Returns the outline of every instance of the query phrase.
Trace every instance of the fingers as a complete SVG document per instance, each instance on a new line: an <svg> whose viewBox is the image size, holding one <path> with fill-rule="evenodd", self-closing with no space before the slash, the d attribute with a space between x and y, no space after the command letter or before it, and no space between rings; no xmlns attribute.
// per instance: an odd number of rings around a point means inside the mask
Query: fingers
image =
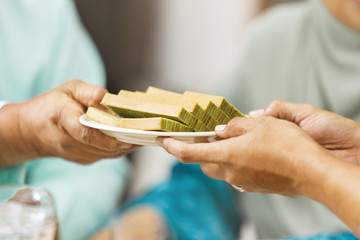
<svg viewBox="0 0 360 240"><path fill-rule="evenodd" d="M69 94L75 100L85 107L94 106L100 106L99 102L100 103L103 97L107 91L106 89L100 86L95 85L83 82L84 81L78 80L73 80L61 85L61 86L65 92Z"/></svg>
<svg viewBox="0 0 360 240"><path fill-rule="evenodd" d="M202 163L204 164L200 164L202 170L204 174L208 176L209 177L214 178L220 180L224 180L225 178L225 170L222 166L222 165L214 163Z"/></svg>
<svg viewBox="0 0 360 240"><path fill-rule="evenodd" d="M79 80L73 80L62 85L65 92L66 92L73 97L68 99L66 106L60 112L59 120L60 124L68 134L81 143L106 151L126 150L132 148L131 144L119 142L113 138L108 136L97 130L86 127L80 124L78 120L81 115L84 114L84 106L89 106L98 104L101 100L107 90L101 87L83 82Z"/></svg>
<svg viewBox="0 0 360 240"><path fill-rule="evenodd" d="M268 106L264 109L264 115L268 116L272 116L278 118L286 120L291 121L295 118L296 114L299 109L299 105L297 104L286 102L279 100L275 100Z"/></svg>
<svg viewBox="0 0 360 240"><path fill-rule="evenodd" d="M188 144L171 138L166 138L160 137L162 138L157 138L157 144L165 149L167 152L176 157L183 163L213 163L222 162L223 159L225 159L224 152L225 147L221 142L207 143Z"/></svg>
<svg viewBox="0 0 360 240"><path fill-rule="evenodd" d="M240 117L236 117L231 120L226 126L222 125L217 126L215 130L217 135L220 137L225 139L242 135L251 130L255 127L256 123L257 120Z"/></svg>
<svg viewBox="0 0 360 240"><path fill-rule="evenodd" d="M99 160L110 158L114 158L126 155L136 147L130 148L132 149L113 151L115 152L108 152L97 149L87 146L82 146L78 145L78 149L73 148L71 149L65 149L65 152L64 150L59 154L61 158L74 162L82 164L87 164L95 162Z"/></svg>
<svg viewBox="0 0 360 240"><path fill-rule="evenodd" d="M66 100L68 102L63 102L64 106L60 111L58 118L58 123L66 136L70 136L68 140L63 142L67 142L72 143L72 147L65 147L60 153L70 152L73 155L65 155L63 157L69 160L81 163L89 163L99 159L117 157L128 153L138 147L131 144L120 142L112 137L106 135L98 130L86 127L80 124L78 119L84 112L84 108L90 106L99 106L100 102L107 90L102 87L86 83L79 80L73 80L58 87L69 96Z"/></svg>
<svg viewBox="0 0 360 240"><path fill-rule="evenodd" d="M62 143L59 143L56 149L57 149L58 153L54 152L54 156L59 156L65 159L75 162L83 164L91 163L101 159L112 158L122 156L126 154L130 151L137 147L135 146L128 149L119 149L112 151L106 151L99 149L83 144L79 142L74 142L69 135L68 137L68 141L62 141Z"/></svg>
<svg viewBox="0 0 360 240"><path fill-rule="evenodd" d="M58 147L61 151L62 152L71 152L81 157L85 154L89 154L89 156L94 155L101 158L107 158L119 156L119 154L123 153L135 147L134 145L119 142L119 146L118 148L108 149L102 149L83 143L74 140L71 136L67 135L68 136L63 137L61 143L59 143Z"/></svg>
<svg viewBox="0 0 360 240"><path fill-rule="evenodd" d="M107 153L101 154L103 153L97 154L99 153L95 151L91 152L91 151L87 149L83 149L79 151L69 151L64 156L60 155L61 158L74 162L81 164L87 164L95 162L99 160L110 158L114 158L122 156L126 154L126 152L121 152L121 151L114 153Z"/></svg>
<svg viewBox="0 0 360 240"><path fill-rule="evenodd" d="M297 124L299 124L302 120L310 115L315 112L317 108L308 104L297 104L283 101L279 100L276 100L272 102L264 109L256 110L250 112L249 115L252 119L253 118L261 116L270 116L281 119L293 122Z"/></svg>
<svg viewBox="0 0 360 240"><path fill-rule="evenodd" d="M61 112L61 114L59 122L66 132L76 140L86 145L92 146L96 148L108 151L112 151L120 149L126 150L132 147L132 144L124 143L120 142L113 138L108 136L101 132L95 129L89 128L84 126L79 123L78 119L83 112L82 107L75 102L73 102L71 107L69 107Z"/></svg>

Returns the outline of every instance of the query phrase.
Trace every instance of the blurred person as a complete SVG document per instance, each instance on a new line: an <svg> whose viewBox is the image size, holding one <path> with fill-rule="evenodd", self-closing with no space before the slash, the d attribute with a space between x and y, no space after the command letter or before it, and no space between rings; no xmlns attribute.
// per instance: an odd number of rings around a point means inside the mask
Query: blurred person
<svg viewBox="0 0 360 240"><path fill-rule="evenodd" d="M170 138L158 138L157 143L184 163L199 163L203 172L213 178L225 181L237 187L240 191L253 192L265 194L276 194L293 197L305 196L323 204L333 211L337 216L343 220L356 236L360 237L360 195L357 188L360 183L360 125L354 121L336 114L319 109L310 105L300 104L293 104L279 101L275 101L264 110L256 112L254 119L242 118L235 118L226 125L217 127L217 135L223 139L212 143L189 144ZM350 235L341 239L356 239ZM273 117L281 119L277 120Z"/></svg>
<svg viewBox="0 0 360 240"><path fill-rule="evenodd" d="M258 19L248 30L238 59L234 76L230 76L218 88L231 88L234 92L232 96L227 96L241 111L245 112L265 106L274 99L279 99L292 102L308 103L352 119L356 121L360 121L360 108L359 104L360 88L359 78L360 74L360 2L356 0L309 0L286 4L272 9ZM244 218L254 224L257 236L261 238L278 238L284 236L295 236L304 237L325 233L329 235L349 231L348 227L326 207L319 203L305 197L290 198L274 194L241 193L238 198ZM165 218L165 224L168 220L157 205L150 201L141 203L159 210L157 218ZM201 218L203 212L193 217L194 221ZM201 188L211 188L207 184Z"/></svg>
<svg viewBox="0 0 360 240"><path fill-rule="evenodd" d="M360 107L359 103L360 89L360 2L353 0L310 0L282 6L273 9L261 17L249 31L240 56L237 74L238 79L231 84L237 92L232 100L243 111L247 112L254 109L261 109L274 99L280 99L286 101L311 104L360 122ZM254 223L257 235L261 238L269 237L292 236L304 237L323 233L334 234L350 230L328 208L305 197L293 198L269 194L241 194L240 200L241 208L246 218Z"/></svg>
<svg viewBox="0 0 360 240"><path fill-rule="evenodd" d="M117 158L126 154L136 147L120 142L95 130L82 126L78 120L88 106L98 105L106 90L99 85L105 85L105 76L99 55L79 21L72 0L49 1L5 0L0 2L0 97L1 101L0 112L0 184L21 184L48 189L54 198L59 226L60 239L87 239L105 218L119 206L119 198L123 192L130 170L126 158ZM67 81L76 78L84 79L87 83L79 80ZM104 158L113 158L109 160L94 162Z"/></svg>

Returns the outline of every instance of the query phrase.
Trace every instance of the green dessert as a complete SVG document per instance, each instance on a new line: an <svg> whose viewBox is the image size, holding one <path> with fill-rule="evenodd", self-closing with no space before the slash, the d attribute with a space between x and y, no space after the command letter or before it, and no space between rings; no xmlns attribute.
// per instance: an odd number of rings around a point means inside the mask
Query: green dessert
<svg viewBox="0 0 360 240"><path fill-rule="evenodd" d="M102 124L107 125L124 128L153 131L179 132L191 132L192 129L185 125L175 121L168 119L160 117L148 118L123 118L115 116L93 107L89 107L85 115L90 119L94 121Z"/></svg>

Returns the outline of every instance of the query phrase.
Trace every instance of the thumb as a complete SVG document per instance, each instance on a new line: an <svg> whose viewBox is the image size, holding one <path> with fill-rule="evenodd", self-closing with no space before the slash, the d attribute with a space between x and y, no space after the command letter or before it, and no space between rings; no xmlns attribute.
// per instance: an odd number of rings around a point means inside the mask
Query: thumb
<svg viewBox="0 0 360 240"><path fill-rule="evenodd" d="M75 100L85 107L93 106L102 108L101 107L100 103L103 97L108 91L104 88L100 86L92 84L90 84L80 80L72 80L67 82L62 85L61 86L66 93L67 93Z"/></svg>
<svg viewBox="0 0 360 240"><path fill-rule="evenodd" d="M290 121L294 123L298 124L305 118L310 115L312 111L310 108L312 106L305 104L299 104L287 102L279 100L274 100L276 101L271 102L266 108L261 111L262 110L256 110L249 113L249 116L253 118L255 117L262 116L271 116L280 119Z"/></svg>
<svg viewBox="0 0 360 240"><path fill-rule="evenodd" d="M250 119L243 117L236 117L231 120L227 125L220 125L216 126L215 131L218 136L225 139L242 135L254 128L255 124L255 119Z"/></svg>

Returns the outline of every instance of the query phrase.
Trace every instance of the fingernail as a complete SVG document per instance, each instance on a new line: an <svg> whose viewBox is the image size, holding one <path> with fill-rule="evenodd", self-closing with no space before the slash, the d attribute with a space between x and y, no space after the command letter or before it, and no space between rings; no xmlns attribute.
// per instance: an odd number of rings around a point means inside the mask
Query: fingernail
<svg viewBox="0 0 360 240"><path fill-rule="evenodd" d="M250 114L248 114L250 118L253 118L258 117L264 115L265 111L264 109L257 109L259 110L254 110L250 112L248 113Z"/></svg>
<svg viewBox="0 0 360 240"><path fill-rule="evenodd" d="M157 138L156 141L157 144L161 147L163 147L163 142L161 138Z"/></svg>
<svg viewBox="0 0 360 240"><path fill-rule="evenodd" d="M218 125L215 127L215 131L223 131L225 129L226 125Z"/></svg>

